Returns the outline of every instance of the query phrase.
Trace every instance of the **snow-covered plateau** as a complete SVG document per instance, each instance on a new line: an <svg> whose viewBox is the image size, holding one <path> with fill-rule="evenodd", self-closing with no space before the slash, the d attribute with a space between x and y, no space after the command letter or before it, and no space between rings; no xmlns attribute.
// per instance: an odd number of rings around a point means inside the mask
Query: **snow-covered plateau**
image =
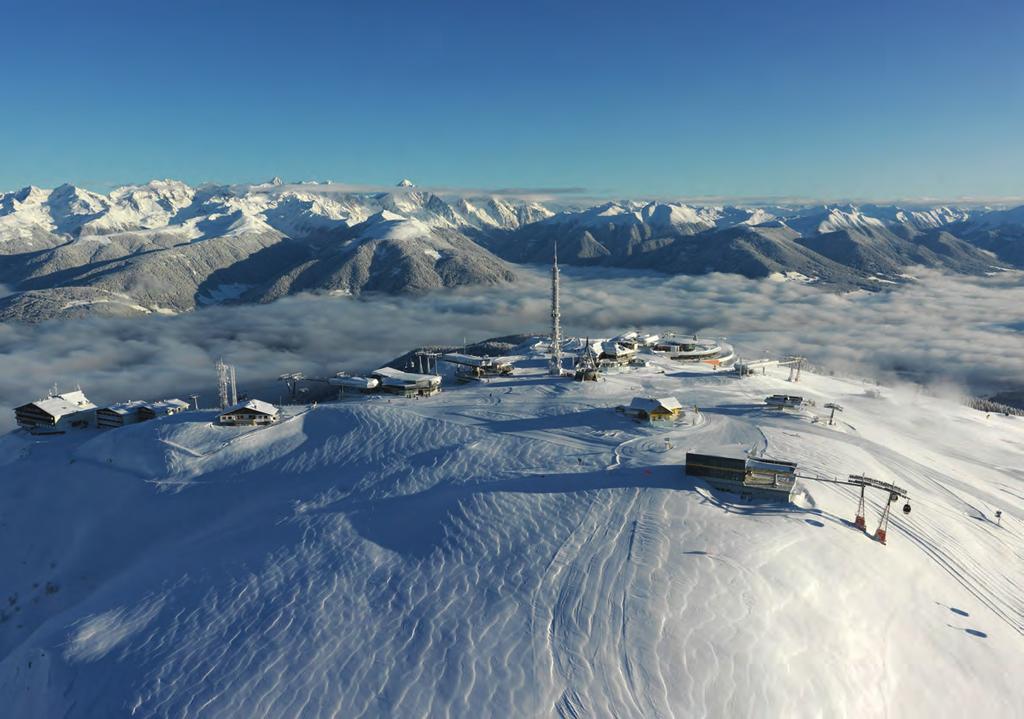
<svg viewBox="0 0 1024 719"><path fill-rule="evenodd" d="M459 386L423 400L383 398L286 408L279 424L257 429L215 426L215 411L192 411L114 430L82 430L44 439L16 431L0 438L0 696L10 717L879 717L1017 717L1024 700L1024 418L991 415L924 394L807 372L791 384L787 367L748 377L650 354L648 364L583 383L546 376L541 342L517 349L515 375ZM854 488L802 479L789 504L752 503L718 492L682 471L687 451L713 451L727 444L796 463L804 473L840 477L862 473L906 488L914 511L892 518L886 546L872 538L885 496L868 492L867 533L852 526L858 497ZM641 424L615 410L636 396L677 397L686 409L676 422ZM797 411L767 411L763 399L774 393L799 394L816 404ZM828 426L827 401L845 408Z"/></svg>

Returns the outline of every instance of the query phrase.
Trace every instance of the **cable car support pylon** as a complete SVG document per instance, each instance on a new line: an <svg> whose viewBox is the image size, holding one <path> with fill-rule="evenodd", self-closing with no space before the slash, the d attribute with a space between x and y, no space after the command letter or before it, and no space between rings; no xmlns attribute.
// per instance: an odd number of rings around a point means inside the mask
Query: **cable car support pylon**
<svg viewBox="0 0 1024 719"><path fill-rule="evenodd" d="M890 516L891 505L901 497L907 500L902 509L903 513L908 516L911 512L911 507L907 491L899 486L863 475L849 475L847 479L839 479L817 475L810 475L799 473L798 477L806 480L859 487L860 491L858 505L853 526L866 532L865 506L865 492L867 487L883 490L887 493L886 499L880 523L873 537L883 545L887 543L887 529Z"/></svg>

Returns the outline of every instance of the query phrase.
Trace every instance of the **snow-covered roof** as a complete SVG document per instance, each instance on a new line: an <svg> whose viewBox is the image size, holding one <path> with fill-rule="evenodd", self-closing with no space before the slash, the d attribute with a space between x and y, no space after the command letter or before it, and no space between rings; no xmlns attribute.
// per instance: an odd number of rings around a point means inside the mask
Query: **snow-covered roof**
<svg viewBox="0 0 1024 719"><path fill-rule="evenodd" d="M272 416L276 415L280 412L277 407L267 402L257 399L250 399L236 404L228 408L221 413L221 416L241 411L256 412Z"/></svg>
<svg viewBox="0 0 1024 719"><path fill-rule="evenodd" d="M431 384L440 384L442 380L440 376L432 374L421 374L403 371L390 367L383 367L371 373L371 375L380 379L383 384L390 386L414 384L424 383Z"/></svg>
<svg viewBox="0 0 1024 719"><path fill-rule="evenodd" d="M96 405L87 399L82 391L78 390L48 397L24 406L33 406L55 418L58 418L84 411L96 409Z"/></svg>
<svg viewBox="0 0 1024 719"><path fill-rule="evenodd" d="M621 346L614 341L601 342L600 349L600 353L610 356L621 356L634 354L635 350Z"/></svg>
<svg viewBox="0 0 1024 719"><path fill-rule="evenodd" d="M110 405L102 409L106 411L115 413L119 415L126 415L134 413L148 404L138 400L134 400Z"/></svg>
<svg viewBox="0 0 1024 719"><path fill-rule="evenodd" d="M781 473L794 473L796 470L796 463L783 460L777 460L766 458L759 458L747 457L747 469Z"/></svg>
<svg viewBox="0 0 1024 719"><path fill-rule="evenodd" d="M180 408L184 409L189 407L189 403L183 400L175 398L169 398L161 400L147 403L148 406L153 409L172 408Z"/></svg>
<svg viewBox="0 0 1024 719"><path fill-rule="evenodd" d="M477 367L490 367L493 363L492 359L488 357L481 357L467 354L457 353L447 353L442 355L441 360L451 363Z"/></svg>
<svg viewBox="0 0 1024 719"><path fill-rule="evenodd" d="M368 377L342 375L330 378L327 383L337 386L349 387L363 389L371 389L376 388L379 384L379 379Z"/></svg>
<svg viewBox="0 0 1024 719"><path fill-rule="evenodd" d="M639 410L650 412L661 410L662 411L677 411L682 409L681 403L674 397L655 398L641 397L634 397L630 404L630 409Z"/></svg>
<svg viewBox="0 0 1024 719"><path fill-rule="evenodd" d="M172 414L189 408L189 403L183 400L174 398L165 399L146 403L146 407L155 414Z"/></svg>

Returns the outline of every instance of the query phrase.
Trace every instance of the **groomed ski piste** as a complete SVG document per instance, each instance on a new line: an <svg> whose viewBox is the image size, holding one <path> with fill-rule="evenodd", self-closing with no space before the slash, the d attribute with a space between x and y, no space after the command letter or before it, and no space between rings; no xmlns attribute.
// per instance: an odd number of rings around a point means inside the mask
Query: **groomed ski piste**
<svg viewBox="0 0 1024 719"><path fill-rule="evenodd" d="M520 347L515 376L455 387L429 399L381 399L285 408L281 423L258 429L214 426L215 411L193 411L111 431L86 430L42 439L15 432L0 439L0 699L10 717L882 717L1014 717L1024 704L1024 420L987 414L921 393L804 372L797 385L784 367L743 379L711 367L645 354L650 365L604 374L598 383L548 377L542 342ZM872 539L883 497L868 494L867 533L852 526L858 496L852 487L801 481L790 504L748 503L684 475L685 454L739 445L830 477L861 473L907 488L914 512L893 516L886 546ZM635 396L676 396L688 410L677 423L639 423L614 410ZM763 398L778 391L811 398L817 407L791 412L765 410ZM843 404L835 426L811 420L827 401Z"/></svg>

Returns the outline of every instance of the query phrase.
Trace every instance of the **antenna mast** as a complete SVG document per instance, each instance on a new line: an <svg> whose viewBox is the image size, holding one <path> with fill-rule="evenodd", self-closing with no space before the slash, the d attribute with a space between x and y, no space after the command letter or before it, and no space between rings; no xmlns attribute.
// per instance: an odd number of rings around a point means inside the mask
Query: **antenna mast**
<svg viewBox="0 0 1024 719"><path fill-rule="evenodd" d="M216 365L218 380L218 389L219 405L222 410L229 406L228 381L228 368L221 358Z"/></svg>
<svg viewBox="0 0 1024 719"><path fill-rule="evenodd" d="M554 247L552 270L552 287L551 310L552 325L551 334L551 344L549 362L549 375L560 376L562 369L562 361L561 348L562 340L560 322L560 274L557 262L557 241Z"/></svg>

